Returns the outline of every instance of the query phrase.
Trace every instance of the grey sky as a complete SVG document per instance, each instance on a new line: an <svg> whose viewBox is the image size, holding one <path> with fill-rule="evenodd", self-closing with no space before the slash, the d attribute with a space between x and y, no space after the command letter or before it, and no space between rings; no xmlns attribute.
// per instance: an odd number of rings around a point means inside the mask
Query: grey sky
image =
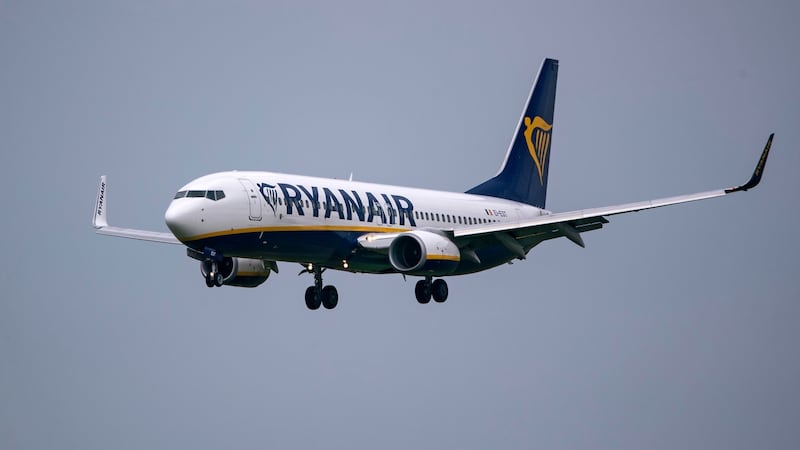
<svg viewBox="0 0 800 450"><path fill-rule="evenodd" d="M492 2L296 3L244 2L1 2L0 7L0 181L4 198L0 315L0 448L160 449L175 448L664 448L794 449L800 447L800 286L797 243L800 94L799 7L794 2L588 2ZM420 306L413 298L413 283L400 277L326 273L326 281L337 285L341 299L336 311L307 312L301 296L312 279L288 263L260 289L206 289L196 264L181 248L95 236L89 226L98 175L109 175L112 224L164 231L163 212L175 190L190 179L221 169L257 169L372 181L462 191L495 174L538 66L545 56L561 60L547 206L562 211L724 187L746 181L770 131L777 134L762 187L732 197L613 218L604 230L585 234L586 250L562 239L537 246L526 261L468 277L451 278L448 303Z"/></svg>

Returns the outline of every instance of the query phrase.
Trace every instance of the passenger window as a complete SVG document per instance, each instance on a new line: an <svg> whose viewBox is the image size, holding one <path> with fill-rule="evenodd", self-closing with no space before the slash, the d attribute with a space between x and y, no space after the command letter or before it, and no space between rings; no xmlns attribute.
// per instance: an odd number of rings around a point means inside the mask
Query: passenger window
<svg viewBox="0 0 800 450"><path fill-rule="evenodd" d="M440 221L439 215L437 212L435 215L436 219L434 220L439 221Z"/></svg>
<svg viewBox="0 0 800 450"><path fill-rule="evenodd" d="M186 191L179 191L175 194L174 199L182 198L186 196Z"/></svg>

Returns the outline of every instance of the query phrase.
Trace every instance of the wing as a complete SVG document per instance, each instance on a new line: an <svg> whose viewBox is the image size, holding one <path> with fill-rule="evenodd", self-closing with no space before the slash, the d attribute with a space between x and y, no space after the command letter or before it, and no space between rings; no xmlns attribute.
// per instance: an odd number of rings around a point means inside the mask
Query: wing
<svg viewBox="0 0 800 450"><path fill-rule="evenodd" d="M467 243L486 238L499 240L509 249L523 258L529 249L543 240L564 236L580 246L585 246L579 233L600 228L608 222L606 216L621 214L683 203L719 197L753 188L758 185L761 179L774 135L774 132L769 137L754 171L749 181L741 186L640 202L544 215L538 218L518 223L489 225L483 227L454 230L453 237L460 248Z"/></svg>
<svg viewBox="0 0 800 450"><path fill-rule="evenodd" d="M155 242L174 244L183 244L170 233L125 228L113 227L108 225L108 217L107 213L108 205L106 175L100 177L93 220L93 225L98 234L141 240Z"/></svg>

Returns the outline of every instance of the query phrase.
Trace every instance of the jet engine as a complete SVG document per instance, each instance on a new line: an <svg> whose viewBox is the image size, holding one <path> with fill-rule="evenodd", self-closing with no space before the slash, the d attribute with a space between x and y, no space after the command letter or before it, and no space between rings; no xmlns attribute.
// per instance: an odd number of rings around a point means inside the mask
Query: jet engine
<svg viewBox="0 0 800 450"><path fill-rule="evenodd" d="M433 232L418 230L400 234L392 240L389 249L389 259L392 266L400 272L415 275L427 275L436 276L447 275L456 269L460 261L460 250L449 238Z"/></svg>
<svg viewBox="0 0 800 450"><path fill-rule="evenodd" d="M243 287L257 287L266 281L270 274L270 269L263 260L246 258L232 257L225 257L219 264L219 271L223 276L223 285ZM200 265L202 274L205 278L211 270L211 261L201 261Z"/></svg>

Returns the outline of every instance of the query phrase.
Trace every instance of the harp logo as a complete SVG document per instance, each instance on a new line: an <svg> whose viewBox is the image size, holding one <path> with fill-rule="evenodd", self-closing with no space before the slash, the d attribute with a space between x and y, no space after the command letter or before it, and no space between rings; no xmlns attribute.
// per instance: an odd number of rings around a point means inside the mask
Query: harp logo
<svg viewBox="0 0 800 450"><path fill-rule="evenodd" d="M548 123L539 116L535 116L533 120L526 116L524 120L525 127L524 134L528 149L533 159L539 175L541 185L543 185L543 174L550 145L552 125Z"/></svg>

